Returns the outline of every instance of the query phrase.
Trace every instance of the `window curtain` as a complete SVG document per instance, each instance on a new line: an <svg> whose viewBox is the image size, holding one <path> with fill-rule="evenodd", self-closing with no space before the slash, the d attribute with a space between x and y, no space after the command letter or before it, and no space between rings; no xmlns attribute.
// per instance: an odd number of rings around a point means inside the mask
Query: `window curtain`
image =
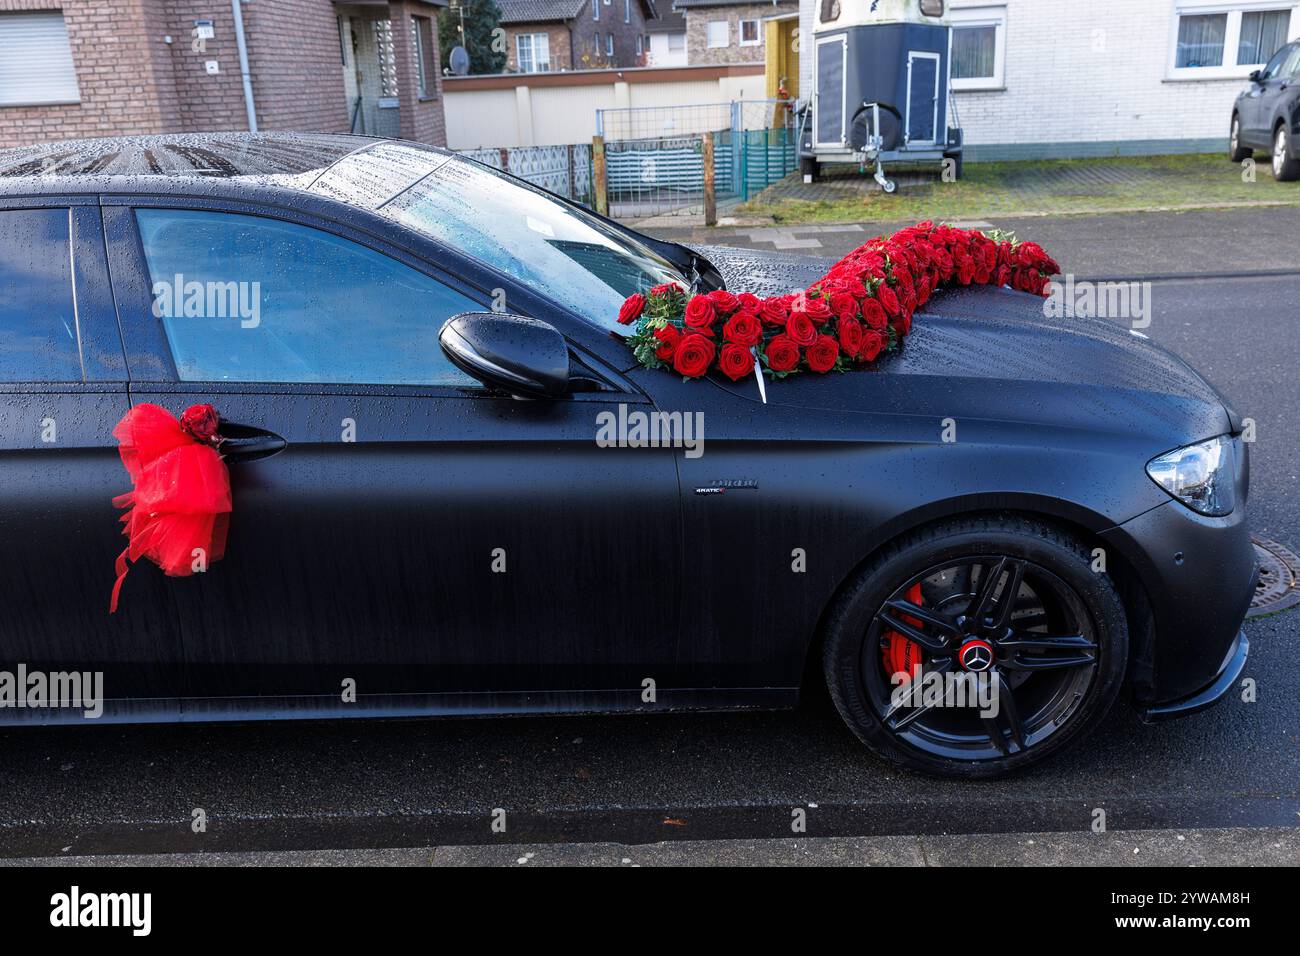
<svg viewBox="0 0 1300 956"><path fill-rule="evenodd" d="M952 36L952 57L951 74L953 79L978 78L992 78L995 72L996 42L996 26L982 26L968 27L954 26Z"/></svg>
<svg viewBox="0 0 1300 956"><path fill-rule="evenodd" d="M1206 15L1180 16L1175 68L1217 67L1222 65L1227 21L1227 14L1210 14Z"/></svg>
<svg viewBox="0 0 1300 956"><path fill-rule="evenodd" d="M1291 16L1291 10L1279 10L1247 13L1242 14L1241 29L1236 62L1240 65L1267 63L1271 56L1285 44Z"/></svg>

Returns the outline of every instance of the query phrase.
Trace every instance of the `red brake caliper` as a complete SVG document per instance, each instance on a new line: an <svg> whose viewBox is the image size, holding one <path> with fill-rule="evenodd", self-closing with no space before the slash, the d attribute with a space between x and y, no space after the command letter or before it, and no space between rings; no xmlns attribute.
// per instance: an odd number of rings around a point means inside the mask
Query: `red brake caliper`
<svg viewBox="0 0 1300 956"><path fill-rule="evenodd" d="M900 673L907 675L903 683L909 683L921 664L921 647L901 634L892 630L886 630L881 645L882 662L888 676ZM922 606L922 593L919 581L906 591L906 598L915 605ZM908 624L918 628L922 627L922 621L902 614L901 619Z"/></svg>

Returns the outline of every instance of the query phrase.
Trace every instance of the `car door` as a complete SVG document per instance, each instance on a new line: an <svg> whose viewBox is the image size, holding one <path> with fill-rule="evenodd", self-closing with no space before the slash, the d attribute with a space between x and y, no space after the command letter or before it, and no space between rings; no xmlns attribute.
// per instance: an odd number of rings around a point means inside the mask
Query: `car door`
<svg viewBox="0 0 1300 956"><path fill-rule="evenodd" d="M234 502L226 555L202 574L167 581L179 606L191 697L298 696L295 706L329 711L352 686L360 707L393 708L378 695L551 694L539 699L564 707L574 691L624 691L670 670L675 646L680 529L675 466L670 448L620 455L595 443L598 412L647 400L615 386L543 403L492 395L452 366L437 346L437 332L451 314L484 308L492 296L462 280L464 269L435 266L346 226L278 212L158 203L105 208L115 281L131 366L133 402L152 401L177 412L192 403L211 402L224 418L223 432L261 438L264 456L229 462ZM411 709L518 706L516 697L409 697ZM226 309L205 305L190 317L177 289L226 294Z"/></svg>
<svg viewBox="0 0 1300 956"><path fill-rule="evenodd" d="M18 675L44 674L53 688L53 672L88 673L106 699L144 698L154 715L164 715L181 691L181 647L173 603L158 582L141 576L130 602L109 615L115 560L125 544L111 498L131 488L111 431L128 407L125 366L107 279L104 247L96 199L0 202L0 487L5 493L0 515L0 670L28 690L35 686ZM84 708L28 710L7 690L0 695L0 719L81 720Z"/></svg>
<svg viewBox="0 0 1300 956"><path fill-rule="evenodd" d="M1262 70L1258 81L1253 85L1242 105L1242 126L1250 143L1261 148L1271 145L1271 124L1281 97L1292 80L1289 73L1284 70L1295 47L1288 45L1277 51Z"/></svg>

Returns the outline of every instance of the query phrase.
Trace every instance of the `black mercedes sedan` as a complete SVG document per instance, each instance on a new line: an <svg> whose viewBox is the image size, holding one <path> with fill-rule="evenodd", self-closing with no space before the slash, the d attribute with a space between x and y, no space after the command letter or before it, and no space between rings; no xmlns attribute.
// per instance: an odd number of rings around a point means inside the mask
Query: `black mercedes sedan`
<svg viewBox="0 0 1300 956"><path fill-rule="evenodd" d="M1238 163L1252 156L1255 149L1266 150L1271 159L1272 174L1278 181L1291 181L1300 178L1300 40L1281 47L1264 67L1250 73L1250 86L1236 97L1231 117L1229 153L1231 161Z"/></svg>
<svg viewBox="0 0 1300 956"><path fill-rule="evenodd" d="M210 134L57 143L0 152L0 607L0 691L4 723L188 721L789 707L821 680L854 734L887 760L928 772L979 778L1023 767L1091 735L1120 694L1148 720L1193 712L1222 698L1243 670L1248 645L1240 629L1257 574L1244 516L1249 471L1241 420L1194 370L1139 335L1106 320L1045 318L1041 299L1002 287L939 292L919 315L905 345L864 372L766 381L683 377L641 367L625 344L618 311L628 294L663 284L774 295L804 287L827 269L819 259L659 242L478 163L420 144L333 135ZM200 402L219 412L233 499L225 555L201 573L174 578L141 561L125 580L117 613L106 612L122 535L111 500L129 487L112 431L126 412L147 402L177 414ZM103 677L100 712L36 704L23 680L77 672ZM689 443L601 440L601 429L642 414L698 422ZM974 701L918 691L926 671L934 678L981 678Z"/></svg>

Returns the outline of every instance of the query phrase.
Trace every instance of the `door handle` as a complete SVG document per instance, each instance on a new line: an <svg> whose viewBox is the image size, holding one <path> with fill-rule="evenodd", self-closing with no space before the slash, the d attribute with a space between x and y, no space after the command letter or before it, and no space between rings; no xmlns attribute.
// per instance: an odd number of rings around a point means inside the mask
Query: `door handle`
<svg viewBox="0 0 1300 956"><path fill-rule="evenodd" d="M254 461L272 456L288 446L287 440L276 434L262 429L222 421L220 431L222 438L219 448L220 454L229 461Z"/></svg>

